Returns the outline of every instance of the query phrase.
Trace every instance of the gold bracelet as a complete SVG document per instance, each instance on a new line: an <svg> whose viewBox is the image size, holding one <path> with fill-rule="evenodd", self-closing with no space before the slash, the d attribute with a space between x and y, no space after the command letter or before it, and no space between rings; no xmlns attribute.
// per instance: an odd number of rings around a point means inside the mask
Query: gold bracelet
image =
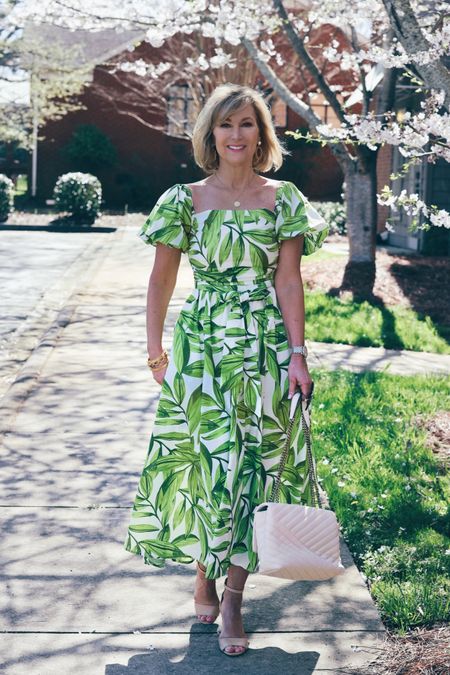
<svg viewBox="0 0 450 675"><path fill-rule="evenodd" d="M161 355L154 359L148 358L147 361L149 368L153 369L159 366L168 362L168 355L166 350L164 349Z"/></svg>
<svg viewBox="0 0 450 675"><path fill-rule="evenodd" d="M153 358L148 357L147 361L150 365L151 364L155 363L160 360L168 354L164 348L163 351L158 357L151 359Z"/></svg>
<svg viewBox="0 0 450 675"><path fill-rule="evenodd" d="M157 367L153 367L151 368L152 372L158 371L167 366L168 362L167 360L166 362L161 365L162 366Z"/></svg>
<svg viewBox="0 0 450 675"><path fill-rule="evenodd" d="M167 361L167 360L165 357L154 361L147 361L147 363L148 367L152 369L158 367L163 363Z"/></svg>

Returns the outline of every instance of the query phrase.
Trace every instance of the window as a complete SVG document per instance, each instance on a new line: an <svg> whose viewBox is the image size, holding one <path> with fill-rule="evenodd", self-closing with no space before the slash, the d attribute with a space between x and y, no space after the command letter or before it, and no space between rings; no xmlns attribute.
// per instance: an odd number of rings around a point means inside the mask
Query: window
<svg viewBox="0 0 450 675"><path fill-rule="evenodd" d="M273 122L275 127L287 128L287 107L284 101L279 98L273 97L270 103L271 105L271 111Z"/></svg>
<svg viewBox="0 0 450 675"><path fill-rule="evenodd" d="M191 136L196 116L193 99L188 84L170 85L167 101L167 131L168 135L176 137L182 137Z"/></svg>

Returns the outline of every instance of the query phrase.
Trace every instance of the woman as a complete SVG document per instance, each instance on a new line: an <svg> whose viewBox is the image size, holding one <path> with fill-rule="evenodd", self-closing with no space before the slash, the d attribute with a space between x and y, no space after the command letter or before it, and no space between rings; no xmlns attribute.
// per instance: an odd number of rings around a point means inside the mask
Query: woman
<svg viewBox="0 0 450 675"><path fill-rule="evenodd" d="M145 242L156 246L155 260L149 283L147 303L148 363L156 380L162 387L147 456L133 508L125 549L143 556L145 563L162 567L167 559L183 563L198 562L194 597L198 620L210 624L221 614L220 648L228 655L240 655L249 647L240 612L243 589L249 573L257 571L257 555L251 550L253 509L268 499L277 470L287 426L290 400L297 386L308 396L312 386L304 346L304 299L299 259L321 247L329 228L292 182L270 180L259 173L280 168L285 151L276 137L269 111L261 95L249 87L227 84L215 89L198 118L193 133L194 157L208 176L193 184L176 184L160 197L139 234ZM279 500L312 504L303 431L299 428L294 436ZM188 253L195 280L195 289L185 302L175 325L170 359L162 346L163 326L182 252ZM220 606L215 586L216 579L227 573Z"/></svg>

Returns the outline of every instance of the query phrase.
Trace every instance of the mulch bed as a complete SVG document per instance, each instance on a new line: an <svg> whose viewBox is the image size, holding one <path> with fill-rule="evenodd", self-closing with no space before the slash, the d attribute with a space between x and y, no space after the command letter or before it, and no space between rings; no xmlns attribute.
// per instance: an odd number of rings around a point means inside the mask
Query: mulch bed
<svg viewBox="0 0 450 675"><path fill-rule="evenodd" d="M418 414L415 418L414 424L426 431L426 446L431 449L442 466L442 471L445 472L450 468L450 412L446 410L441 410L431 417Z"/></svg>
<svg viewBox="0 0 450 675"><path fill-rule="evenodd" d="M380 654L369 666L352 670L352 675L450 675L450 627L445 624L437 624L430 628L418 628L413 630L401 637L388 632L386 636L384 646L380 650Z"/></svg>
<svg viewBox="0 0 450 675"><path fill-rule="evenodd" d="M450 257L425 256L414 254L395 254L378 246L376 254L376 273L373 294L385 307L405 306L429 317L435 322L444 325L449 324L450 288ZM346 256L314 261L314 255L309 262L302 266L302 276L305 286L311 290L320 290L328 293L342 284L347 260ZM326 240L335 242L346 241L345 237L334 235ZM347 295L345 291L340 296L343 300Z"/></svg>

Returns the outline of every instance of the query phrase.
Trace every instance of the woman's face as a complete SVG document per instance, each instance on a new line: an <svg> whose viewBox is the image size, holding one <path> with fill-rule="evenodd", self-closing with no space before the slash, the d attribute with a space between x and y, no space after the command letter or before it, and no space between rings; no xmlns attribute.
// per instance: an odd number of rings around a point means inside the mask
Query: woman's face
<svg viewBox="0 0 450 675"><path fill-rule="evenodd" d="M251 103L231 114L228 118L223 120L214 127L213 134L215 140L215 144L219 158L219 162L226 162L233 166L240 165L245 165L252 166L253 158L260 135L255 112Z"/></svg>

